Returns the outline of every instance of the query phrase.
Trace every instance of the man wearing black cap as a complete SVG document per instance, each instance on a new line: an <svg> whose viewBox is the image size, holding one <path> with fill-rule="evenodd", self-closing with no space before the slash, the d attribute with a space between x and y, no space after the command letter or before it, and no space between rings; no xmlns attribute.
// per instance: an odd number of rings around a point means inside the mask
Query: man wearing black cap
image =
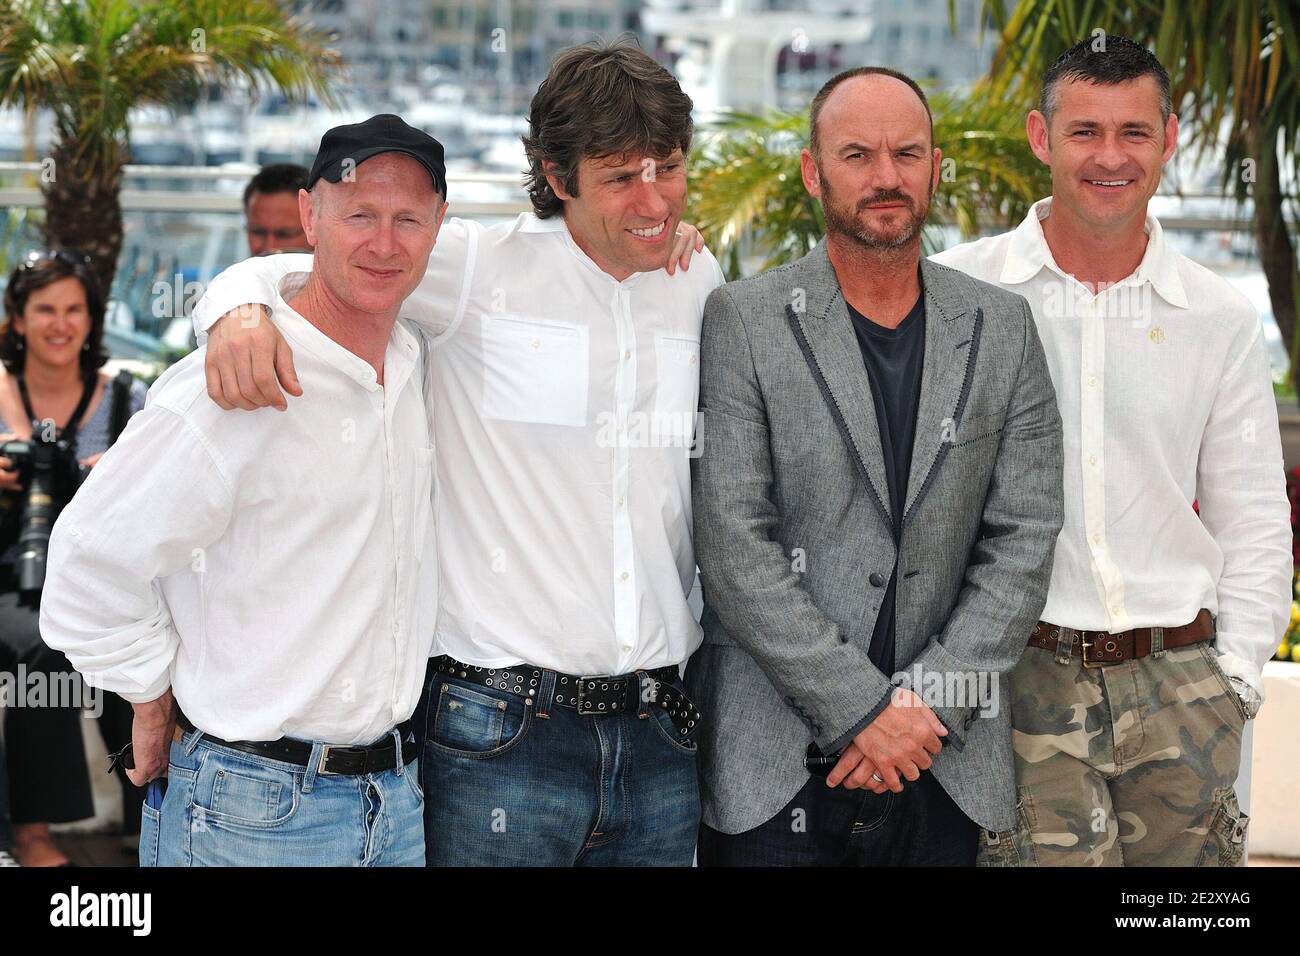
<svg viewBox="0 0 1300 956"><path fill-rule="evenodd" d="M408 301L411 316L438 337L430 353L430 412L436 441L438 538L442 576L435 650L421 712L428 860L437 865L691 865L700 814L696 769L697 713L682 691L677 668L700 643L701 634L687 601L694 576L689 470L697 391L700 324L705 298L723 280L715 259L706 253L689 272L672 268L694 234L680 223L686 200L685 158L692 138L691 103L670 73L633 46L579 47L560 54L533 100L526 146L532 211L495 227L449 219L423 282ZM287 347L265 326L244 329L238 316L226 316L214 332L209 370L212 398L234 406L284 405L266 357L275 353L278 378L295 394ZM199 332L240 303L269 302L276 278L287 269L312 268L307 257L279 256L240 263L215 281L194 313Z"/></svg>
<svg viewBox="0 0 1300 956"><path fill-rule="evenodd" d="M417 735L411 725L432 643L438 581L432 522L432 444L423 392L425 342L398 313L423 276L445 211L445 176L438 142L391 117L327 132L298 207L306 235L317 252L313 271L285 276L276 289L270 317L292 349L308 397L281 416L270 410L247 416L236 427L206 395L203 348L172 367L54 527L42 613L42 635L94 683L117 692L135 704L133 781L142 784L166 774L166 795L143 810L141 865L421 865L425 860Z"/></svg>

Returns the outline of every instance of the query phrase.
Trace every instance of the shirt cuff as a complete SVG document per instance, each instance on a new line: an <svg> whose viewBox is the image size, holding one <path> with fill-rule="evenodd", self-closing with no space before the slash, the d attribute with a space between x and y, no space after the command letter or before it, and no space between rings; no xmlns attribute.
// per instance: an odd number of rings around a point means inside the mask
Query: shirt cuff
<svg viewBox="0 0 1300 956"><path fill-rule="evenodd" d="M1264 675L1252 661L1247 661L1226 650L1215 650L1219 670L1223 671L1223 675L1242 680L1251 686L1260 697L1264 701Z"/></svg>
<svg viewBox="0 0 1300 956"><path fill-rule="evenodd" d="M1216 649L1217 663L1226 676L1230 678L1238 678L1252 687L1262 700L1264 695L1262 673L1254 664L1230 652L1220 651Z"/></svg>

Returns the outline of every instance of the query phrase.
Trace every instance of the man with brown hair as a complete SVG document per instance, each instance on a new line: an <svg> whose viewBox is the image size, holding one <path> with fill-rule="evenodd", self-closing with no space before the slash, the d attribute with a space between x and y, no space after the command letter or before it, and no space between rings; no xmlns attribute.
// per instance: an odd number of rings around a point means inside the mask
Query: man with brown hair
<svg viewBox="0 0 1300 956"><path fill-rule="evenodd" d="M1010 677L1018 813L1011 828L982 835L982 857L993 864L1061 866L1242 866L1249 820L1235 793L1245 726L1262 704L1262 669L1286 628L1291 602L1291 535L1282 450L1261 322L1249 301L1222 278L1178 252L1148 207L1179 140L1168 72L1147 48L1120 35L1093 35L1064 52L1043 76L1039 107L1025 119L1030 148L1051 171L1052 195L1037 202L1016 230L945 250L935 260L1026 297L1041 335L1065 423L1064 516L1042 618L1025 637L1028 646Z"/></svg>
<svg viewBox="0 0 1300 956"><path fill-rule="evenodd" d="M700 322L705 298L723 279L712 255L690 272L670 269L694 234L676 236L686 200L685 155L692 139L691 102L671 75L635 46L573 48L559 56L533 100L526 146L533 212L493 228L452 218L444 225L424 279L404 311L433 334L428 382L441 588L435 646L422 711L427 857L430 865L691 865L699 818L694 709L681 693L677 667L700 645L701 633L687 602L693 578L689 460L697 393ZM270 323L241 323L239 315L222 317L209 340L209 389L216 401L246 407L283 403L276 381L297 394L287 349ZM280 273L311 268L310 257L279 256L242 263L218 279L194 314L200 328L242 303L267 301Z"/></svg>

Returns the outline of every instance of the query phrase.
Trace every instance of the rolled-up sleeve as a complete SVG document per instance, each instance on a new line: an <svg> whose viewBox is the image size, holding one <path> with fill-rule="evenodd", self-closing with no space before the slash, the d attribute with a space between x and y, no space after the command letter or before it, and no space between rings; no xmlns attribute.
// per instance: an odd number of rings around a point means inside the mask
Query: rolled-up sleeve
<svg viewBox="0 0 1300 956"><path fill-rule="evenodd" d="M290 253L251 258L234 264L213 278L192 311L191 319L199 344L205 344L209 329L225 314L243 305L257 304L269 307L274 303L281 278L293 272L311 272L315 255L303 253Z"/></svg>
<svg viewBox="0 0 1300 956"><path fill-rule="evenodd" d="M1262 695L1262 667L1276 649L1290 619L1292 562L1290 515L1277 414L1260 323L1254 316L1238 338L1219 386L1201 444L1197 472L1197 493L1202 521L1222 553L1222 567L1217 588L1216 646L1223 671L1250 683Z"/></svg>
<svg viewBox="0 0 1300 956"><path fill-rule="evenodd" d="M40 615L40 631L47 645L61 651L90 684L115 692L132 703L154 700L168 689L180 639L163 595L162 579L203 560L203 549L219 538L228 523L233 504L231 485L218 453L194 425L167 407L152 405L133 417L117 443L100 460L70 503L62 511L52 531Z"/></svg>

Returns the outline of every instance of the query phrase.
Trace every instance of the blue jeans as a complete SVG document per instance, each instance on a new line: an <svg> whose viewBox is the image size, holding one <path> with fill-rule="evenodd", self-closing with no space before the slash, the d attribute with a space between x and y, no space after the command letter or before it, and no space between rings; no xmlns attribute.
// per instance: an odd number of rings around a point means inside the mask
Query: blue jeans
<svg viewBox="0 0 1300 956"><path fill-rule="evenodd" d="M314 746L309 768L226 748L192 731L171 746L167 789L160 811L143 808L140 854L141 866L419 866L423 865L422 802L416 762L380 773L357 775L318 774L320 743Z"/></svg>
<svg viewBox="0 0 1300 956"><path fill-rule="evenodd" d="M700 816L694 735L682 738L663 709L644 702L638 711L585 717L554 702L553 672L546 672L536 705L508 692L432 670L414 723L426 733L420 761L425 793L425 837L429 866L691 866Z"/></svg>

